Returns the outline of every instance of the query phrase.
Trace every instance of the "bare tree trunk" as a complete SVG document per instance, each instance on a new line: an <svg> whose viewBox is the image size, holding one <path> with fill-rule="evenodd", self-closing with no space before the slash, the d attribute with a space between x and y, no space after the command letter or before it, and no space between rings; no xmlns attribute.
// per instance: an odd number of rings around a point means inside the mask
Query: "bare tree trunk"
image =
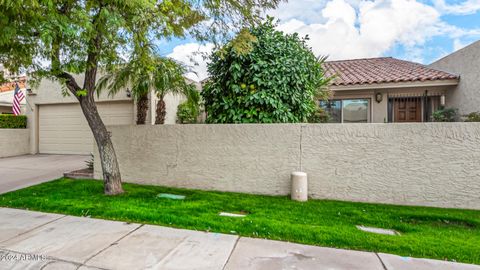
<svg viewBox="0 0 480 270"><path fill-rule="evenodd" d="M146 122L147 113L149 105L148 103L149 103L148 95L144 95L139 98L137 102L137 125L144 125Z"/></svg>
<svg viewBox="0 0 480 270"><path fill-rule="evenodd" d="M80 99L80 103L82 110L91 129L98 147L103 174L104 186L104 193L108 195L115 195L123 193L123 190L121 182L121 177L116 155L110 136L110 132L108 132L98 112L95 102L89 95Z"/></svg>
<svg viewBox="0 0 480 270"><path fill-rule="evenodd" d="M104 186L104 192L108 195L114 195L123 193L121 181L121 177L118 164L117 159L111 139L110 134L107 130L98 112L94 99L94 91L88 91L86 96L78 96L77 91L83 90L78 85L75 80L70 74L63 72L57 77L64 79L67 87L78 99L82 110L92 132L99 150L101 164L103 172ZM90 70L85 73L85 89L93 89L95 81L95 75L96 71Z"/></svg>
<svg viewBox="0 0 480 270"><path fill-rule="evenodd" d="M95 87L97 71L96 65L86 69L85 75L84 88L87 90L87 95L78 97L82 110L91 129L98 147L103 172L104 188L104 193L107 195L115 195L123 193L123 190L121 182L121 177L116 155L111 138L110 132L108 132L98 112L94 99ZM94 54L88 56L87 62L91 62L96 63L96 60L89 59L96 57Z"/></svg>
<svg viewBox="0 0 480 270"><path fill-rule="evenodd" d="M164 124L166 115L166 106L163 95L162 97L161 95L157 103L156 113L156 117L155 124Z"/></svg>

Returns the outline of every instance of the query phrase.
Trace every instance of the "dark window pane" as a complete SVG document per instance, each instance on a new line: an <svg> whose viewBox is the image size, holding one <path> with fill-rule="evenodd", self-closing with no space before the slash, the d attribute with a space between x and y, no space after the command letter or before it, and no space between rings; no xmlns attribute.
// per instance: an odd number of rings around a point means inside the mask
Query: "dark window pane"
<svg viewBox="0 0 480 270"><path fill-rule="evenodd" d="M394 99L396 98L389 98L388 101L388 123L393 123L393 115L394 103Z"/></svg>
<svg viewBox="0 0 480 270"><path fill-rule="evenodd" d="M342 111L341 100L331 100L329 101L320 101L320 107L324 109L329 115L330 117L330 121L328 122L335 123L341 123L341 115Z"/></svg>

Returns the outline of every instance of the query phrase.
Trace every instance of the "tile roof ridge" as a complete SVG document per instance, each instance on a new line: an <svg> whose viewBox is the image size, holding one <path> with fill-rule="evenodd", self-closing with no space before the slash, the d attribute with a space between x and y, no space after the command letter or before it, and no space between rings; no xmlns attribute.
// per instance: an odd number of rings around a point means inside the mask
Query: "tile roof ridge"
<svg viewBox="0 0 480 270"><path fill-rule="evenodd" d="M386 56L382 57L376 57L358 58L349 59L337 60L325 61L325 63L343 62L358 61L365 60L390 59L394 59L401 60L396 58L395 58L391 56ZM404 59L403 61L405 61Z"/></svg>

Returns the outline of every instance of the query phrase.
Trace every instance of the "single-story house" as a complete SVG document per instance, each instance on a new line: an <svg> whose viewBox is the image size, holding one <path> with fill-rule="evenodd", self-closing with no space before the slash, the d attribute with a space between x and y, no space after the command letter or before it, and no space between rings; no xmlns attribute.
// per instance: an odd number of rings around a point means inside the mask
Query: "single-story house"
<svg viewBox="0 0 480 270"><path fill-rule="evenodd" d="M31 132L30 137L31 153L54 154L89 154L93 152L93 137L78 102L73 95L63 96L61 84L47 79L41 81L39 86L27 93L27 105L25 109L28 119L28 126ZM136 123L136 105L129 90L124 90L119 92L112 97L104 90L96 100L99 112L106 125L131 125ZM183 96L169 94L165 98L167 112L165 124L175 124L176 118L177 106L184 100ZM147 114L147 123L154 124L157 98L154 93L149 93L149 110ZM83 82L83 75L75 75L77 82Z"/></svg>
<svg viewBox="0 0 480 270"><path fill-rule="evenodd" d="M354 59L326 62L324 66L327 76L334 76L330 88L332 95L330 101L321 101L320 105L331 115L331 122L342 123L352 123L415 122L426 122L431 121L431 114L441 106L456 108L462 116L472 112L480 111L480 56L480 40L437 61L428 66L408 61L387 57L363 59Z"/></svg>
<svg viewBox="0 0 480 270"><path fill-rule="evenodd" d="M435 69L420 64L388 57L334 61L325 62L326 75L334 76L330 89L333 95L329 101L321 101L320 105L330 114L331 122L342 123L363 123L372 122L376 123L391 122L425 122L430 120L433 112L438 109L440 105L446 105L446 95L458 85L459 79L458 75Z"/></svg>

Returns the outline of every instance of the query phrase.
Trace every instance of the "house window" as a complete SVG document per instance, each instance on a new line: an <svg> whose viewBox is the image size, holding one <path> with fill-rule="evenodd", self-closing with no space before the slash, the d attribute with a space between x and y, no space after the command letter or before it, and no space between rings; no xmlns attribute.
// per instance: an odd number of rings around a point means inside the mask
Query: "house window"
<svg viewBox="0 0 480 270"><path fill-rule="evenodd" d="M353 99L351 100L344 100L342 101L343 105L343 123L367 123L368 121L368 100L366 99Z"/></svg>
<svg viewBox="0 0 480 270"><path fill-rule="evenodd" d="M335 123L341 123L342 119L342 104L341 100L330 100L328 101L320 101L320 107L321 107L328 113L330 117L330 121L328 122Z"/></svg>
<svg viewBox="0 0 480 270"><path fill-rule="evenodd" d="M320 105L330 116L330 123L365 123L369 122L369 99L341 99L343 100L338 100L320 101Z"/></svg>

